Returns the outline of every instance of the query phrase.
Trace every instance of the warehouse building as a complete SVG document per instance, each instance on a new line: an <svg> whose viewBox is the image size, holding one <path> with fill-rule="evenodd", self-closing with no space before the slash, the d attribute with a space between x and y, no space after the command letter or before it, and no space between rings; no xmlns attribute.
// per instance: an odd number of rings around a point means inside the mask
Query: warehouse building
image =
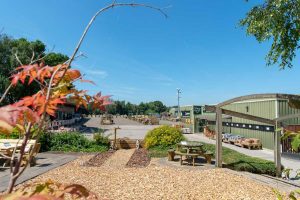
<svg viewBox="0 0 300 200"><path fill-rule="evenodd" d="M234 102L221 108L228 110L272 120L274 119L292 114L300 114L300 109L296 109L294 105L296 103L289 100L281 98L279 94L268 94L268 98L257 98L254 94L252 99L242 100ZM241 135L247 138L256 138L260 139L263 145L263 148L274 149L275 144L274 137L275 127L272 125L232 116L223 115L222 116L223 132ZM209 106L201 105L193 105L189 106L180 106L181 117L183 121L185 120L190 123L189 125L195 133L203 131L203 127L207 125L211 129L215 129L216 117L215 113L205 109ZM300 118L295 118L293 119L285 120L283 123L285 128L294 131L300 131ZM282 154L300 154L292 150L291 145L291 138L282 141ZM177 107L170 109L171 115L177 116Z"/></svg>
<svg viewBox="0 0 300 200"><path fill-rule="evenodd" d="M183 122L185 128L190 128L190 129L194 134L194 132L198 132L199 127L198 126L199 122L197 120L202 113L202 111L204 107L199 105L187 105L183 106L180 106L179 112L180 110L180 121ZM172 107L169 112L171 117L173 118L177 118L178 116L178 107L176 106Z"/></svg>
<svg viewBox="0 0 300 200"><path fill-rule="evenodd" d="M234 102L223 107L222 108L227 110L259 117L272 120L281 117L293 114L299 114L300 110L295 108L295 104L297 104L300 102L294 102L290 100L281 98L279 94L268 94L268 98L257 98L254 94L252 99L242 100ZM275 144L274 137L275 127L272 125L232 116L232 117L227 118L227 121L223 120L223 132L231 133L241 135L247 138L257 138L261 140L264 148L270 149L274 149ZM287 129L294 131L300 131L300 118L294 118L287 120L283 121L284 127ZM282 141L282 152L287 154L292 153L292 154L297 153L291 149L291 143L290 139L286 139L288 140ZM214 128L215 121L207 121L206 124L210 126L210 128ZM204 112L204 116L200 116L203 118L206 115ZM216 118L212 118L212 120Z"/></svg>

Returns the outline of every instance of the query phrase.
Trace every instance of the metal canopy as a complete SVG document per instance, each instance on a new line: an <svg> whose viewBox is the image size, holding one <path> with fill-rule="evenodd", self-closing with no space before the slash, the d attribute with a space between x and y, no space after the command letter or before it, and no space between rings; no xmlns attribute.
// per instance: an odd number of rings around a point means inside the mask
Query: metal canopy
<svg viewBox="0 0 300 200"><path fill-rule="evenodd" d="M281 117L273 119L268 119L251 115L224 109L221 107L237 102L250 100L257 99L280 99L291 100L300 102L300 95L282 94L274 94L260 94L248 95L235 98L225 101L214 106L206 106L206 109L212 111L216 112L216 130L215 128L216 136L216 167L222 167L222 114L224 114L237 117L273 125L276 126L275 133L275 143L274 158L276 166L276 175L279 176L281 175L281 151L280 147L281 131L277 131L279 127L283 127L281 122L284 120L300 117L300 114L294 114Z"/></svg>

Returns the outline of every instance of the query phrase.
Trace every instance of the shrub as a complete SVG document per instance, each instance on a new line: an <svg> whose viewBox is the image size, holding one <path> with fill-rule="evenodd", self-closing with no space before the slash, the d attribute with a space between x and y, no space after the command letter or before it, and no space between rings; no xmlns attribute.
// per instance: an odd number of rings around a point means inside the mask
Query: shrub
<svg viewBox="0 0 300 200"><path fill-rule="evenodd" d="M77 132L65 132L61 133L55 133L57 134L49 133L44 133L41 138L40 141L42 145L42 151L54 151L73 152L102 152L107 150L109 146L105 145L101 145L96 143L95 141L89 140L86 138L81 134Z"/></svg>
<svg viewBox="0 0 300 200"><path fill-rule="evenodd" d="M101 129L99 129L98 133L95 133L93 137L94 139L96 144L99 145L109 146L110 142L109 139L109 135L105 136L103 130Z"/></svg>
<svg viewBox="0 0 300 200"><path fill-rule="evenodd" d="M176 128L164 125L153 129L154 130L149 131L145 137L145 147L148 148L154 147L156 146L165 147L172 146L176 144L185 139L181 131L182 130L180 130Z"/></svg>
<svg viewBox="0 0 300 200"><path fill-rule="evenodd" d="M20 137L19 130L18 132L17 128L14 128L12 133L7 135L5 134L0 133L0 139L18 139Z"/></svg>

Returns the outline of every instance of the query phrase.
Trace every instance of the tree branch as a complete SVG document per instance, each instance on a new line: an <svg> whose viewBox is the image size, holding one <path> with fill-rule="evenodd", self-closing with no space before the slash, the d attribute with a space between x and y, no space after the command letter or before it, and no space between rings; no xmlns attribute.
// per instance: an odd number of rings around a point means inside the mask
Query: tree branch
<svg viewBox="0 0 300 200"><path fill-rule="evenodd" d="M63 73L56 85L58 85L63 78L68 69L73 61L85 37L91 26L97 17L98 16L105 11L110 9L114 7L121 7L125 6L134 7L144 7L155 10L159 12L165 17L167 18L168 17L166 13L161 9L160 8L145 4L131 3L115 3L115 0L113 3L103 8L96 12L87 25L76 47L75 48L73 53L71 57L67 63L65 64L67 64L66 68ZM46 97L46 102L44 103L48 104L49 99L50 97L52 85L54 78L57 73L63 66L63 65L59 67L58 67L56 71L52 74L49 84ZM47 105L45 107L46 108Z"/></svg>

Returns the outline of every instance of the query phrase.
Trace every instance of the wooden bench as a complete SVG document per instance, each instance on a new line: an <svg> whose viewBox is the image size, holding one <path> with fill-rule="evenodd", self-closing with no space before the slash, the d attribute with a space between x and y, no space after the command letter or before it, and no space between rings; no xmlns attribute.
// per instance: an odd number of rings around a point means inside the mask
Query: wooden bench
<svg viewBox="0 0 300 200"><path fill-rule="evenodd" d="M20 148L23 141L21 138L21 140L17 139L0 139L0 151L2 154L1 158L6 160L6 161L3 166L5 168L9 163L13 155L12 156L14 148L16 148L16 153L18 153L20 152ZM27 145L26 143L25 151L21 165L25 165L27 161L30 162L30 166L35 165L36 163L36 158L35 158L40 149L41 145L41 144L36 142L36 140L28 140ZM32 156L31 160L29 160L30 153Z"/></svg>
<svg viewBox="0 0 300 200"><path fill-rule="evenodd" d="M190 157L192 158L192 163L194 167L195 165L195 159L200 155L196 153L184 153L179 151L175 151L175 155L179 155L180 157L180 163L182 166L183 162L183 156Z"/></svg>
<svg viewBox="0 0 300 200"><path fill-rule="evenodd" d="M182 149L179 144L178 146L177 144L177 148L175 152L175 155L179 155L180 157L180 163L182 166L183 162L183 156L189 157L193 158L192 159L193 166L195 166L195 159L200 156L205 158L208 164L211 164L211 160L212 160L213 153L209 151L204 151L202 148L197 150L194 150L188 153L186 149Z"/></svg>

